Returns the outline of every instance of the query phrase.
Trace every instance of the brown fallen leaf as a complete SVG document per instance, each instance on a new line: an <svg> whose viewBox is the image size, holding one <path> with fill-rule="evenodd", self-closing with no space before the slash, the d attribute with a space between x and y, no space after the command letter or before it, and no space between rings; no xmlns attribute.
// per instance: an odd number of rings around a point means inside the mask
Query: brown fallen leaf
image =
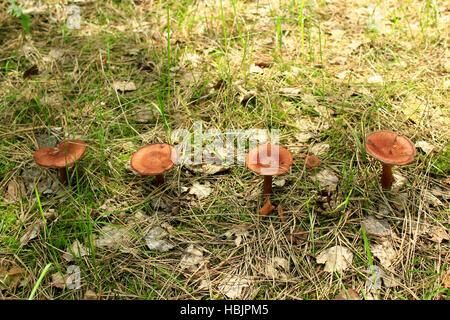
<svg viewBox="0 0 450 320"><path fill-rule="evenodd" d="M70 275L66 275L62 276L59 272L55 272L57 273L52 274L51 278L52 278L51 282L51 286L60 289L64 289L66 286L67 279L69 276Z"/></svg>
<svg viewBox="0 0 450 320"><path fill-rule="evenodd" d="M338 295L337 294L333 300L362 300L362 299L358 293L354 290L350 288L345 290L343 289Z"/></svg>
<svg viewBox="0 0 450 320"><path fill-rule="evenodd" d="M87 300L98 300L99 298L97 294L92 290L88 289L85 293L84 298L82 299Z"/></svg>

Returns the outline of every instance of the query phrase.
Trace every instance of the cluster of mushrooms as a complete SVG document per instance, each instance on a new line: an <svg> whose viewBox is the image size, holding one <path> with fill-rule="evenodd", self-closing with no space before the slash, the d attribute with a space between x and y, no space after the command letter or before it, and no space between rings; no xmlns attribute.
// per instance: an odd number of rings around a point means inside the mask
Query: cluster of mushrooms
<svg viewBox="0 0 450 320"><path fill-rule="evenodd" d="M370 134L366 137L365 144L366 153L382 163L381 186L385 189L390 189L394 179L392 172L392 165L402 166L412 162L417 154L414 144L406 137L390 131L378 131ZM249 151L245 159L246 165L250 170L264 177L263 195L266 199L265 204L261 212L270 212L273 208L270 203L270 196L272 192L272 177L282 174L289 170L294 161L291 152L278 145L260 145ZM141 174L156 177L156 186L164 184L164 173L169 170L177 163L178 157L176 150L171 144L150 144L136 151L131 159L131 166L133 170ZM83 155L86 150L86 143L80 140L68 140L58 144L56 148L41 148L35 152L34 159L37 164L43 167L58 169L60 182L66 185L68 171ZM307 156L304 161L308 167L313 168L319 164L319 159L314 156ZM265 207L271 208L264 211Z"/></svg>

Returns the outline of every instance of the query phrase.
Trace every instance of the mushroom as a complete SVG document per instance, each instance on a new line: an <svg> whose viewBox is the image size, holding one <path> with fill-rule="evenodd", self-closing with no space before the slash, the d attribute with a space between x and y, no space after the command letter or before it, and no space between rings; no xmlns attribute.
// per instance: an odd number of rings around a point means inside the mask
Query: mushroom
<svg viewBox="0 0 450 320"><path fill-rule="evenodd" d="M315 167L319 166L320 162L320 161L317 156L311 155L309 155L305 157L305 162L307 167L311 169L315 168Z"/></svg>
<svg viewBox="0 0 450 320"><path fill-rule="evenodd" d="M256 173L264 176L264 182L263 195L269 195L272 193L272 176L282 174L289 170L293 162L292 154L284 148L278 145L272 145L268 144L258 146L249 152L246 157L246 164L249 169Z"/></svg>
<svg viewBox="0 0 450 320"><path fill-rule="evenodd" d="M365 146L366 152L374 158L382 163L382 168L381 184L384 189L389 189L395 180L392 174L392 166L395 165L399 166L411 163L416 155L416 150L414 144L406 137L390 131L378 131L370 134L366 137Z"/></svg>
<svg viewBox="0 0 450 320"><path fill-rule="evenodd" d="M86 149L86 145L84 141L78 140L67 140L58 144L56 148L41 148L34 153L34 159L37 164L43 167L49 168L53 168L58 169L60 182L64 184L67 183L67 169L73 165L77 161L81 158L84 153Z"/></svg>
<svg viewBox="0 0 450 320"><path fill-rule="evenodd" d="M261 215L266 215L274 209L270 202L270 196L272 192L272 176L282 174L289 170L293 162L292 154L287 150L281 146L268 144L258 146L249 152L246 157L246 166L251 170L256 173L264 176L264 180L263 195L266 197L266 201L261 211Z"/></svg>
<svg viewBox="0 0 450 320"><path fill-rule="evenodd" d="M151 144L142 148L135 152L131 159L131 166L133 170L143 175L156 176L156 186L161 186L164 182L164 173L172 168L177 161L178 158L177 153L174 147L168 144Z"/></svg>

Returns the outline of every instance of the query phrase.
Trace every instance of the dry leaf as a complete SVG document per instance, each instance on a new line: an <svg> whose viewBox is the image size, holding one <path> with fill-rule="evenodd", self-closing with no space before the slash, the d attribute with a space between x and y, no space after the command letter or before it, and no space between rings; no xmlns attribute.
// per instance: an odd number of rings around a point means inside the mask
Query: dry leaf
<svg viewBox="0 0 450 320"><path fill-rule="evenodd" d="M14 265L14 266L10 268L7 272L1 272L0 285L4 284L5 285L9 288L11 289L23 286L25 281L24 277L26 273L24 269L18 266Z"/></svg>
<svg viewBox="0 0 450 320"><path fill-rule="evenodd" d="M425 141L417 141L415 145L422 149L425 153L425 154L429 155L431 153L438 150L437 149L434 145L433 145Z"/></svg>
<svg viewBox="0 0 450 320"><path fill-rule="evenodd" d="M337 176L331 171L327 169L323 169L323 170L319 172L316 176L311 176L311 178L314 182L317 179L321 187L322 188L330 192L336 191L339 180Z"/></svg>
<svg viewBox="0 0 450 320"><path fill-rule="evenodd" d="M284 96L300 96L302 93L302 88L298 87L285 87L279 89L279 93Z"/></svg>
<svg viewBox="0 0 450 320"><path fill-rule="evenodd" d="M57 212L53 209L48 209L44 214L44 216L47 222L50 222L55 220L59 217L58 216Z"/></svg>
<svg viewBox="0 0 450 320"><path fill-rule="evenodd" d="M42 221L38 221L33 224L24 235L20 238L20 242L21 246L23 246L27 244L30 240L35 239L38 235L40 231L40 229L44 227L44 222Z"/></svg>
<svg viewBox="0 0 450 320"><path fill-rule="evenodd" d="M299 133L294 133L294 137L296 138L298 142L302 143L306 143L307 142L315 136L312 133L308 132L301 132Z"/></svg>
<svg viewBox="0 0 450 320"><path fill-rule="evenodd" d="M374 236L383 237L389 236L391 233L390 227L388 223L388 222L374 218L373 216L368 216L363 219L362 224L366 233L366 234Z"/></svg>
<svg viewBox="0 0 450 320"><path fill-rule="evenodd" d="M441 201L428 190L425 190L423 196L423 200L427 203L435 207L441 206L445 205Z"/></svg>
<svg viewBox="0 0 450 320"><path fill-rule="evenodd" d="M318 143L320 144L316 144L311 148L311 152L312 154L317 156L321 155L325 153L329 150L330 146L329 144L325 143Z"/></svg>
<svg viewBox="0 0 450 320"><path fill-rule="evenodd" d="M391 191L393 192L397 192L400 191L407 181L407 179L398 173L394 173L393 176L395 180L394 181L391 187Z"/></svg>
<svg viewBox="0 0 450 320"><path fill-rule="evenodd" d="M287 280L288 278L286 272L289 272L289 262L285 258L279 257L274 257L266 264L265 269L265 274L268 278L273 279L278 279Z"/></svg>
<svg viewBox="0 0 450 320"><path fill-rule="evenodd" d="M192 244L190 244L186 249L183 254L180 262L180 266L182 269L186 269L191 272L195 272L200 269L207 264L208 261L203 257L203 249L198 247L196 247Z"/></svg>
<svg viewBox="0 0 450 320"><path fill-rule="evenodd" d="M63 276L58 272L52 274L51 286L55 287L59 289L64 289L66 286L67 279L69 278L69 274L68 276L67 274Z"/></svg>
<svg viewBox="0 0 450 320"><path fill-rule="evenodd" d="M377 244L370 247L371 252L380 262L380 263L384 268L389 269L392 265L394 261L397 256L397 254L393 247L391 242L389 241L383 241L382 244Z"/></svg>
<svg viewBox="0 0 450 320"><path fill-rule="evenodd" d="M365 291L373 293L381 289L382 283L382 279L384 275L384 271L382 269L375 265L371 266L373 267L369 266L366 270L366 272L369 276L365 284Z"/></svg>
<svg viewBox="0 0 450 320"><path fill-rule="evenodd" d="M221 165L213 163L200 163L202 164L185 165L186 168L191 171L195 173L205 174L208 175L214 175L214 174L226 171L230 168L229 166Z"/></svg>
<svg viewBox="0 0 450 320"><path fill-rule="evenodd" d="M169 242L165 239L168 235L167 231L164 229L158 226L156 226L148 231L144 237L145 240L147 245L150 250L154 250L162 252L165 252L170 250L174 248L174 245Z"/></svg>
<svg viewBox="0 0 450 320"><path fill-rule="evenodd" d="M136 86L134 82L130 81L131 82L121 81L116 81L112 83L112 86L114 90L123 92L132 91L136 90Z"/></svg>
<svg viewBox="0 0 450 320"><path fill-rule="evenodd" d="M72 244L71 250L68 249L62 256L66 261L70 262L75 260L75 258L80 258L85 256L90 255L90 250L84 246L77 240L75 240Z"/></svg>
<svg viewBox="0 0 450 320"><path fill-rule="evenodd" d="M21 180L18 184L18 182L14 180L10 180L7 186L7 187L3 200L8 203L13 203L19 201L21 198L22 194L25 194L25 187L23 182Z"/></svg>
<svg viewBox="0 0 450 320"><path fill-rule="evenodd" d="M332 65L345 65L347 61L347 57L337 56L328 60L328 62Z"/></svg>
<svg viewBox="0 0 450 320"><path fill-rule="evenodd" d="M84 298L82 299L87 300L98 300L99 297L98 296L93 290L88 289L85 293Z"/></svg>
<svg viewBox="0 0 450 320"><path fill-rule="evenodd" d="M353 254L350 250L345 247L341 246L335 246L322 251L316 258L317 263L321 264L325 264L324 271L328 272L332 272L336 271L341 272L345 270L352 264L353 258Z"/></svg>
<svg viewBox="0 0 450 320"><path fill-rule="evenodd" d="M218 290L227 297L231 299L244 299L245 289L250 286L251 282L248 278L236 275L228 275L221 280L218 286Z"/></svg>
<svg viewBox="0 0 450 320"><path fill-rule="evenodd" d="M260 74L264 74L264 69L254 64L253 63L250 67L250 68L249 72L251 73Z"/></svg>
<svg viewBox="0 0 450 320"><path fill-rule="evenodd" d="M132 237L127 230L121 227L110 225L106 225L100 230L100 234L94 241L94 246L101 248L107 248L112 249L116 248L128 250L131 243Z"/></svg>
<svg viewBox="0 0 450 320"><path fill-rule="evenodd" d="M209 182L205 182L203 185L195 181L190 189L189 194L191 194L196 195L199 200L202 199L206 198L210 195L213 190L209 186Z"/></svg>
<svg viewBox="0 0 450 320"><path fill-rule="evenodd" d="M342 290L338 295L337 294L333 300L362 300L362 299L358 293L353 289L349 288L350 289Z"/></svg>
<svg viewBox="0 0 450 320"><path fill-rule="evenodd" d="M428 228L427 233L432 237L429 239L435 242L440 243L444 240L450 241L450 237L446 229L439 227L435 226L431 226L433 227Z"/></svg>
<svg viewBox="0 0 450 320"><path fill-rule="evenodd" d="M347 76L350 72L349 70L345 70L335 75L335 77L339 79L343 79L347 77Z"/></svg>

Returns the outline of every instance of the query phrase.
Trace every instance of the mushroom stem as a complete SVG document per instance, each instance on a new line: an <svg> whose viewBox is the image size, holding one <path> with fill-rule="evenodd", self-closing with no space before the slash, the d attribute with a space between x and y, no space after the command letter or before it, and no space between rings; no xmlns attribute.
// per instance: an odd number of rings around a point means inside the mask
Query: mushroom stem
<svg viewBox="0 0 450 320"><path fill-rule="evenodd" d="M270 195L272 192L272 176L264 176L264 180L263 195Z"/></svg>
<svg viewBox="0 0 450 320"><path fill-rule="evenodd" d="M164 175L162 174L160 175L156 175L156 186L162 186L160 185L164 184Z"/></svg>
<svg viewBox="0 0 450 320"><path fill-rule="evenodd" d="M389 164L382 163L382 171L381 184L384 190L385 189L390 189L392 184L395 180L392 173L392 165L387 165Z"/></svg>
<svg viewBox="0 0 450 320"><path fill-rule="evenodd" d="M67 182L67 168L65 167L58 169L59 173L59 179L62 184L66 184Z"/></svg>

